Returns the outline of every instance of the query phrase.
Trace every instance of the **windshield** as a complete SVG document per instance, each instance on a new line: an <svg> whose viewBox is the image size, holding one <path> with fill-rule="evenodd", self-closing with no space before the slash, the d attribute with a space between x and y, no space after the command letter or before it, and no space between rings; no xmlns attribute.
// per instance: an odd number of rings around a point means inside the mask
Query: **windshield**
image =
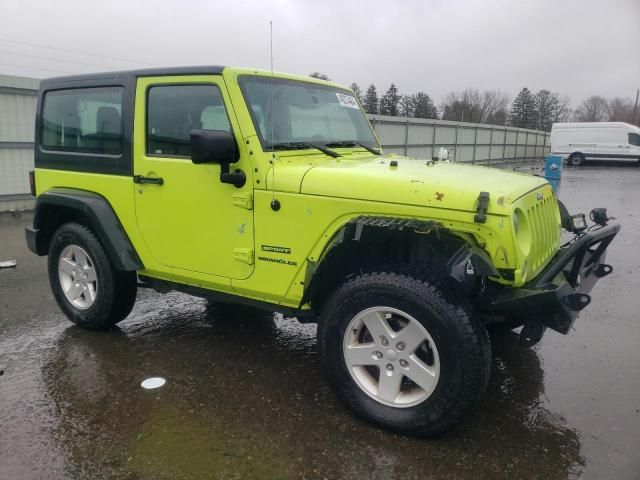
<svg viewBox="0 0 640 480"><path fill-rule="evenodd" d="M291 148L309 148L299 142L311 142L317 145L334 144L345 141L344 146L355 146L354 141L369 147L379 147L364 113L352 93L347 90L301 81L246 75L238 79L264 150L277 150Z"/></svg>

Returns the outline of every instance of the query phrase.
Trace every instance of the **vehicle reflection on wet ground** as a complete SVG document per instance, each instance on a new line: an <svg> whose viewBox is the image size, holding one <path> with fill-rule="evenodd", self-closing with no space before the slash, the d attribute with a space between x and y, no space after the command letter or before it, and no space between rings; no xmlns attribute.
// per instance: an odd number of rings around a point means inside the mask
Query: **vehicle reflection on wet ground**
<svg viewBox="0 0 640 480"><path fill-rule="evenodd" d="M624 225L607 258L616 271L596 287L593 303L582 315L569 337L549 332L534 349L520 349L514 333L493 334L493 370L488 392L471 417L456 430L437 440L409 438L382 431L355 418L336 400L326 382L316 351L315 326L268 315L221 315L203 300L176 293L163 295L141 290L133 314L115 330L105 333L83 331L70 325L59 312L49 291L44 259L30 255L23 244L22 229L31 217L0 216L0 256L18 259L18 269L0 271L0 390L0 478L329 478L573 478L636 478L640 470L640 332L637 318L640 257L636 243L640 233L640 221L632 206L640 204L640 168L591 167L566 170L560 195L572 211L604 206ZM153 376L165 377L167 384L156 390L143 390L140 381Z"/></svg>

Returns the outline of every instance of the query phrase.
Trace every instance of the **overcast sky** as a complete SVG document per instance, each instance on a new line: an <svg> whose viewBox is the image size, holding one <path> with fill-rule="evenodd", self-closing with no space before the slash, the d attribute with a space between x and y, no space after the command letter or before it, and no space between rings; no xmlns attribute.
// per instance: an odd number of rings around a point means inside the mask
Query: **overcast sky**
<svg viewBox="0 0 640 480"><path fill-rule="evenodd" d="M218 64L269 68L269 20L274 22L274 56L275 70L303 74L320 71L339 83L357 82L364 88L372 82L383 92L394 81L402 94L425 90L439 103L447 92L468 87L502 89L514 96L524 85L533 90L544 88L569 95L575 105L590 94L633 97L640 84L640 0L547 0L527 1L505 0L488 1L458 0L371 0L365 1L307 0L150 0L0 0L0 73L35 77L151 66Z"/></svg>

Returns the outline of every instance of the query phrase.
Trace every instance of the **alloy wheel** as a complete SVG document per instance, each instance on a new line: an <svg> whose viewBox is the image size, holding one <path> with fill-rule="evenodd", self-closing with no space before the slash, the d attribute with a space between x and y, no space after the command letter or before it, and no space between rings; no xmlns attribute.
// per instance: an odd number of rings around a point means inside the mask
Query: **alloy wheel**
<svg viewBox="0 0 640 480"><path fill-rule="evenodd" d="M357 385L368 395L380 403L394 407L402 408L414 406L426 400L436 388L440 375L440 359L435 343L425 327L412 316L395 308L379 306L366 309L354 316L345 330L343 345L343 353L346 366Z"/></svg>
<svg viewBox="0 0 640 480"><path fill-rule="evenodd" d="M74 307L83 310L90 308L94 303L98 293L98 281L94 263L91 258L84 249L77 245L70 244L66 246L62 251L59 258L58 267L58 271L61 288L67 299Z"/></svg>

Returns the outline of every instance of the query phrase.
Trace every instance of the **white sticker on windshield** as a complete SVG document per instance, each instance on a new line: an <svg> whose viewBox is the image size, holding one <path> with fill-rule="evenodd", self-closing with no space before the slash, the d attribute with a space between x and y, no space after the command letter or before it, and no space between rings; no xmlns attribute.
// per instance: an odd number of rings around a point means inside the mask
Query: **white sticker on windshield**
<svg viewBox="0 0 640 480"><path fill-rule="evenodd" d="M355 98L355 97L352 96L339 93L336 93L337 98L340 105L344 107L350 108L359 109L359 106Z"/></svg>

